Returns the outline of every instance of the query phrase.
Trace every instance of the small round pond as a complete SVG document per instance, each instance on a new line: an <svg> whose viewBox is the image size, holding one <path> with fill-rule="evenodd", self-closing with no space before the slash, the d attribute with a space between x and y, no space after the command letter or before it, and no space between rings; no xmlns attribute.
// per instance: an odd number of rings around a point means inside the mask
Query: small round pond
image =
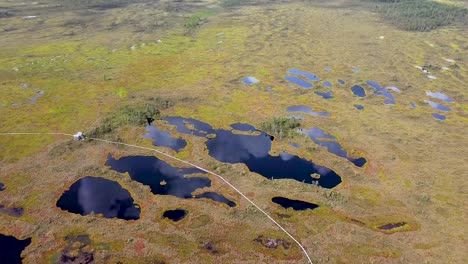
<svg viewBox="0 0 468 264"><path fill-rule="evenodd" d="M183 209L178 209L180 208L173 210L168 210L163 213L163 218L167 218L175 222L177 222L185 218L188 213L188 211Z"/></svg>

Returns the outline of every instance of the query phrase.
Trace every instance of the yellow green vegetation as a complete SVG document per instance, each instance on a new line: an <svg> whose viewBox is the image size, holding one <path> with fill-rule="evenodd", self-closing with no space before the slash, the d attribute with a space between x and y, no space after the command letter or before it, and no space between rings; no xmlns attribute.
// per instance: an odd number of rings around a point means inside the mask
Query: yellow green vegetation
<svg viewBox="0 0 468 264"><path fill-rule="evenodd" d="M188 145L178 153L166 148L156 148L219 173L266 211L304 245L314 262L347 263L464 263L466 259L464 214L466 210L464 180L467 169L462 157L467 157L465 130L468 120L466 99L466 41L468 37L462 14L444 7L439 21L418 20L408 28L430 32L406 32L408 13L393 14L409 3L377 3L373 1L278 1L273 4L268 1L180 1L67 1L53 8L42 4L0 2L0 30L0 132L85 132L97 137L150 147L152 140L143 138L146 114L156 117L179 116L197 119L224 130L236 122L248 123L275 136L271 153L288 152L332 169L342 177L342 183L331 190L291 180L270 180L251 172L242 164L223 164L209 156L205 146L206 138L180 134L174 127L157 120L158 127L186 140ZM297 245L237 193L216 177L209 175L211 186L197 192L218 192L238 204L232 208L202 199L182 199L171 196L152 194L150 188L104 166L108 153L121 157L131 155L157 155L153 152L91 141L77 142L61 136L0 136L0 181L7 187L1 192L0 205L24 207L24 216L17 218L0 213L0 232L21 238L32 237L32 243L23 253L24 263L44 263L57 260L67 245L66 236L87 234L93 242L88 248L98 263L147 263L151 261L212 263L259 262L283 263L304 262L305 258ZM80 178L91 175L113 180L129 191L141 208L141 218L135 221L78 215L63 211L55 206L61 194ZM335 136L344 149L369 160L365 167L360 168L316 145L307 136L294 133L295 128L318 127ZM326 100L283 79L289 68L297 68L314 74L333 83L334 100ZM455 103L443 103L451 108L444 123L430 116L437 111L426 104L426 91L440 91L454 99ZM307 115L299 122L284 118L286 107L305 104L315 111L330 111L332 119ZM286 210L270 201L275 195L319 204L320 208L304 211ZM393 93L397 105L383 105L383 97L373 96L366 80L374 80L383 86L397 86L402 93ZM175 223L161 217L166 209L183 208L189 212L183 221ZM350 89L354 84L363 86L369 96L361 99L353 96ZM268 239L288 242L290 247L269 248L264 245ZM34 103L27 103L37 92L22 88L23 84L45 91ZM240 81L248 75L260 80L259 86L247 86ZM431 65L429 72L438 78L431 80L414 66ZM379 227L402 222L406 225L383 231ZM364 104L364 111L357 111L352 104ZM452 18L456 21L448 27L443 26ZM300 149L289 146L291 142L299 143ZM408 102L416 102L417 108L411 109ZM158 156L173 165L185 166ZM440 7L424 1L431 9ZM337 78L347 82L343 85L337 84ZM362 69L354 74L352 68Z"/></svg>

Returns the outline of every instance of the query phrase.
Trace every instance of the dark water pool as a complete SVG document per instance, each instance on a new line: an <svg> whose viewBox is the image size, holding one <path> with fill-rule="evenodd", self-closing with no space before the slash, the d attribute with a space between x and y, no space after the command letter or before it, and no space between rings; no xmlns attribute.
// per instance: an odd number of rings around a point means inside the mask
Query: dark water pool
<svg viewBox="0 0 468 264"><path fill-rule="evenodd" d="M354 104L354 107L359 110L363 110L364 108L364 106L356 104Z"/></svg>
<svg viewBox="0 0 468 264"><path fill-rule="evenodd" d="M4 184L0 182L0 191L4 191L5 189L5 185Z"/></svg>
<svg viewBox="0 0 468 264"><path fill-rule="evenodd" d="M344 85L345 83L345 81L340 79L338 79L339 84Z"/></svg>
<svg viewBox="0 0 468 264"><path fill-rule="evenodd" d="M294 210L299 211L310 209L312 210L320 206L318 206L318 205L299 200L295 200L282 197L275 197L273 199L272 197L272 202L281 205L284 209L291 208Z"/></svg>
<svg viewBox="0 0 468 264"><path fill-rule="evenodd" d="M363 87L362 89L362 87L358 85L354 85L351 89L354 95L360 97L364 97L366 96L366 92L365 91Z"/></svg>
<svg viewBox="0 0 468 264"><path fill-rule="evenodd" d="M147 133L142 137L147 138L151 138L153 141L152 145L157 146L167 147L172 149L177 152L184 148L187 144L187 142L183 139L179 137L180 138L173 138L169 132L158 129L156 126L147 126L146 129Z"/></svg>
<svg viewBox="0 0 468 264"><path fill-rule="evenodd" d="M130 194L126 189L122 188L118 182L98 177L93 177L89 176L80 179L71 186L60 198L57 202L57 206L63 210L82 215L88 215L92 213L97 214L101 214L107 218L118 218L128 220L134 220L139 219L141 209L134 201Z"/></svg>
<svg viewBox="0 0 468 264"><path fill-rule="evenodd" d="M249 124L243 123L237 123L229 125L234 129L240 131L241 131L247 132L256 131L256 128L253 126Z"/></svg>
<svg viewBox="0 0 468 264"><path fill-rule="evenodd" d="M386 89L381 87L377 82L370 80L366 82L368 85L375 89L374 94L374 95L386 97L387 99L384 100L384 104L396 104L396 103L392 94Z"/></svg>
<svg viewBox="0 0 468 264"><path fill-rule="evenodd" d="M330 99L334 97L333 94L333 92L332 91L324 92L315 91L315 94L320 96L325 99Z"/></svg>
<svg viewBox="0 0 468 264"><path fill-rule="evenodd" d="M314 86L310 83L299 78L295 76L285 76L285 79L289 82L296 84L304 88L310 89Z"/></svg>
<svg viewBox="0 0 468 264"><path fill-rule="evenodd" d="M167 218L175 222L177 222L183 219L188 213L188 211L181 209L177 208L179 209L172 210L168 210L163 213L163 218Z"/></svg>
<svg viewBox="0 0 468 264"><path fill-rule="evenodd" d="M364 166L368 161L363 157L357 158L350 157L347 155L347 151L343 149L341 145L336 141L336 137L332 135L327 133L321 129L317 127L313 127L307 130L301 130L298 132L306 134L313 140L313 142L321 146L326 147L329 152L338 156L345 158L356 166L360 167Z"/></svg>
<svg viewBox="0 0 468 264"><path fill-rule="evenodd" d="M243 163L248 167L250 171L255 172L270 180L277 179L294 179L298 181L311 184L316 182L310 175L317 172L321 176L317 183L324 188L333 188L341 182L341 177L331 170L325 167L317 165L312 162L284 152L277 156L271 156L269 152L271 148L271 142L264 132L259 135L244 135L234 134L230 131L224 130L216 130L216 138L210 139L206 142L209 151L209 155L221 162L232 163Z"/></svg>
<svg viewBox="0 0 468 264"><path fill-rule="evenodd" d="M286 112L296 112L308 114L320 117L329 117L331 116L330 113L326 112L317 112L313 111L310 107L302 105L297 105L299 106L291 106L286 109Z"/></svg>
<svg viewBox="0 0 468 264"><path fill-rule="evenodd" d="M211 200L226 204L227 205L230 207L235 207L236 205L236 203L228 199L224 196L215 192L207 192L195 196L194 198L196 199L200 199L204 198L211 199Z"/></svg>
<svg viewBox="0 0 468 264"><path fill-rule="evenodd" d="M413 108L416 108L416 104L414 102L410 102L410 106Z"/></svg>
<svg viewBox="0 0 468 264"><path fill-rule="evenodd" d="M381 230L390 230L396 228L401 227L406 225L406 222L399 222L395 223L391 223L377 227Z"/></svg>
<svg viewBox="0 0 468 264"><path fill-rule="evenodd" d="M446 116L444 115L439 114L435 113L433 113L432 116L433 118L444 121L445 119L446 121Z"/></svg>
<svg viewBox="0 0 468 264"><path fill-rule="evenodd" d="M31 238L29 238L22 240L16 238L12 236L8 236L6 235L0 234L0 263L11 264L17 264L15 263L22 264L22 259L21 254L24 249L31 244Z"/></svg>
<svg viewBox="0 0 468 264"><path fill-rule="evenodd" d="M211 180L206 177L186 177L187 175L197 173L204 173L200 170L195 168L182 168L174 167L167 163L153 156L131 156L123 157L119 159L115 159L109 154L105 165L110 167L113 170L122 173L128 172L132 179L150 187L153 194L167 195L171 195L182 198L192 198L192 192L197 189L211 186Z"/></svg>
<svg viewBox="0 0 468 264"><path fill-rule="evenodd" d="M328 81L326 81L322 83L324 86L331 88L332 87L332 83Z"/></svg>
<svg viewBox="0 0 468 264"><path fill-rule="evenodd" d="M441 111L450 112L451 110L450 108L441 104L436 103L428 100L423 101L427 103L433 108Z"/></svg>
<svg viewBox="0 0 468 264"><path fill-rule="evenodd" d="M293 74L300 75L312 81L318 81L321 79L315 75L316 74L310 73L296 69L292 68L287 70L289 71L288 72Z"/></svg>

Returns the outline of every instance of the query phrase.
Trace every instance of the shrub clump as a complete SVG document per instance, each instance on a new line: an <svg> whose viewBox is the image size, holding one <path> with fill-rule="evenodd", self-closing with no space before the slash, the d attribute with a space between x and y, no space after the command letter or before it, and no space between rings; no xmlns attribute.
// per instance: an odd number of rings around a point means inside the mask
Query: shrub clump
<svg viewBox="0 0 468 264"><path fill-rule="evenodd" d="M282 138L286 138L295 136L296 130L299 126L300 128L300 122L298 119L281 117L275 117L273 118L260 124L261 129L266 132L276 136L281 139Z"/></svg>
<svg viewBox="0 0 468 264"><path fill-rule="evenodd" d="M252 0L223 0L221 3L222 6L227 7L232 7L245 5L250 4L254 1Z"/></svg>
<svg viewBox="0 0 468 264"><path fill-rule="evenodd" d="M468 9L458 5L447 4L426 0L373 0L382 4L378 6L378 9L387 20L403 29L413 31L429 31L442 26L450 25L456 23L460 23L463 25L468 25Z"/></svg>
<svg viewBox="0 0 468 264"><path fill-rule="evenodd" d="M86 134L92 137L98 136L114 132L120 127L129 126L139 126L143 125L147 122L146 117L151 117L155 119L160 118L160 112L157 105L151 104L147 104L142 106L131 106L127 105L122 107L116 111L111 113L107 115L99 126L94 128Z"/></svg>

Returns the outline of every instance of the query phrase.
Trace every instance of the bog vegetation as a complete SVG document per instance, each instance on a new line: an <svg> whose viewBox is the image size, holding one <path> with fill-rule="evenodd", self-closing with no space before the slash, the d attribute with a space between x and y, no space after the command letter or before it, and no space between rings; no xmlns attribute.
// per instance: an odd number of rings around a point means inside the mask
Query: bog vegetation
<svg viewBox="0 0 468 264"><path fill-rule="evenodd" d="M458 5L448 4L427 0L374 0L374 2L378 2L377 9L383 16L386 20L403 29L413 31L429 31L445 25L460 24L462 27L468 25L468 9Z"/></svg>

